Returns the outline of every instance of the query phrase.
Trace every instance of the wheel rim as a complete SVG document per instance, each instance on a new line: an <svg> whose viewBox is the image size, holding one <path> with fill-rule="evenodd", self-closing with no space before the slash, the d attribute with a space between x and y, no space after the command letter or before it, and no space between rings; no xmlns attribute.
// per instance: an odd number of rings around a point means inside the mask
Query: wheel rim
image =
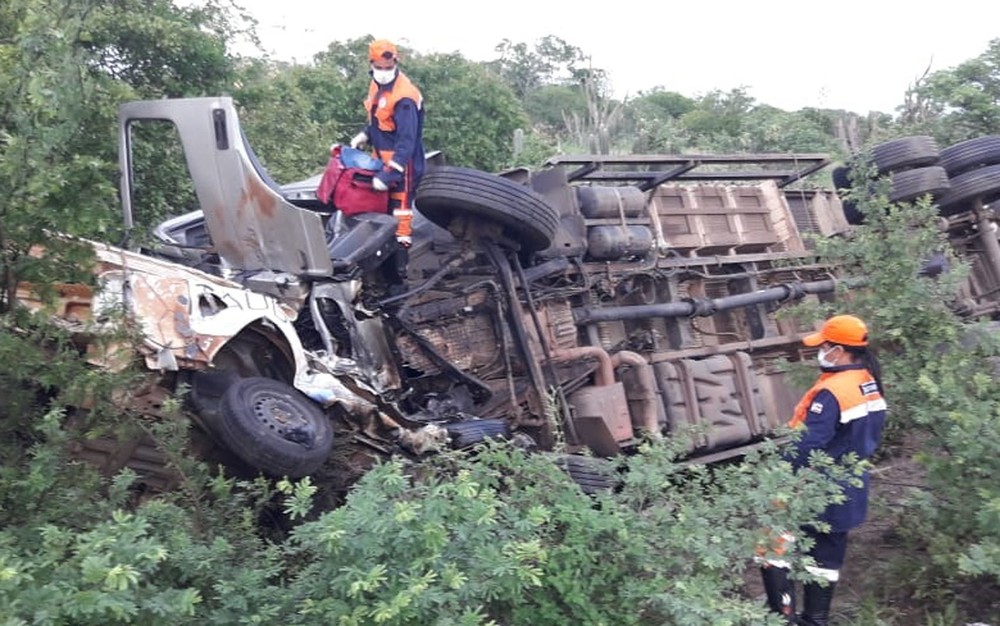
<svg viewBox="0 0 1000 626"><path fill-rule="evenodd" d="M252 405L254 417L266 431L272 432L279 438L310 448L315 444L315 434L308 428L309 424L295 409L294 405L284 398L268 394L262 394L253 398Z"/></svg>

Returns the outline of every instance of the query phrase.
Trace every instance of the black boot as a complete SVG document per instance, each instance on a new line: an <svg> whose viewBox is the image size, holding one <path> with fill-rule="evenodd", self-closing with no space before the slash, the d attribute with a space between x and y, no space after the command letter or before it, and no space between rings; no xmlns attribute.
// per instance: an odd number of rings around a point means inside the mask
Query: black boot
<svg viewBox="0 0 1000 626"><path fill-rule="evenodd" d="M772 612L784 616L790 623L794 623L795 617L795 591L794 582L788 578L789 569L773 566L761 568L762 578L767 598L768 607Z"/></svg>
<svg viewBox="0 0 1000 626"><path fill-rule="evenodd" d="M814 583L808 583L804 585L804 608L799 623L803 626L828 626L830 610L836 584L831 582L824 586Z"/></svg>

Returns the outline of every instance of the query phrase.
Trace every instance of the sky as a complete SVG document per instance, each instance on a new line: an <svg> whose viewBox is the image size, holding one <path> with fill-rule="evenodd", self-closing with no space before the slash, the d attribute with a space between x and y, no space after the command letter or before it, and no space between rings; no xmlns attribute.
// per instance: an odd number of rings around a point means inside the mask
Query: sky
<svg viewBox="0 0 1000 626"><path fill-rule="evenodd" d="M622 98L659 87L693 97L712 91L744 87L757 102L792 111L805 107L843 109L864 114L872 110L892 113L904 100L905 90L925 72L951 68L984 53L992 39L1000 38L1000 3L995 0L953 0L931 4L885 0L841 0L825 3L783 0L688 2L661 0L566 2L554 0L500 0L496 2L459 2L451 0L400 0L390 3L295 0L235 0L258 20L258 33L266 52L276 59L306 63L329 43L367 36L390 39L422 53L458 52L470 60L496 59L495 46L504 39L532 44L545 35L556 35L591 57L593 67L607 70L616 96Z"/></svg>

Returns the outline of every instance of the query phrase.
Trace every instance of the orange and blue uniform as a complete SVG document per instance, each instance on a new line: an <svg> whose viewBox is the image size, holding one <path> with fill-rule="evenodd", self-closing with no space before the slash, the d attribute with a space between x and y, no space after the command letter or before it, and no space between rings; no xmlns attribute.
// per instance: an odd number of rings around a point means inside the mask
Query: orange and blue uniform
<svg viewBox="0 0 1000 626"><path fill-rule="evenodd" d="M422 95L417 87L400 70L393 81L382 86L371 80L367 97L364 103L369 121L365 130L374 153L387 165L380 175L389 187L389 210L398 220L397 238L408 245L412 232L412 200L424 171L425 157L422 139L424 115ZM391 161L403 167L402 171L395 170L390 165Z"/></svg>
<svg viewBox="0 0 1000 626"><path fill-rule="evenodd" d="M807 465L810 452L821 449L836 461L853 452L859 459L870 459L878 445L886 417L886 403L873 376L861 363L823 368L820 378L798 403L789 426L793 428L804 426L806 430L796 444L790 460L796 468ZM869 476L867 470L861 477L862 483L860 487L845 485L843 503L830 505L825 511L822 519L831 525L831 532L845 532L861 524L866 517L868 504Z"/></svg>

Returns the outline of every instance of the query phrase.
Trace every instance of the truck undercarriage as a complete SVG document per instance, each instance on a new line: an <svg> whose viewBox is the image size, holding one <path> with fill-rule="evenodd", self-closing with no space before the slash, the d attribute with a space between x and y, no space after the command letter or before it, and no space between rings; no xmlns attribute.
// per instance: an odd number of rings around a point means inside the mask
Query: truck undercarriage
<svg viewBox="0 0 1000 626"><path fill-rule="evenodd" d="M188 407L195 425L251 468L272 475L304 476L324 465L335 440L346 437L381 454L403 453L416 457L447 447L466 447L490 437L513 439L528 447L608 457L632 451L644 438L681 437L690 458L706 462L742 454L785 424L797 398L777 362L804 358L800 328L775 316L784 303L833 296L838 275L813 255L803 233L834 237L850 229L834 191L789 187L828 165L825 155L574 156L554 158L538 171L516 170L497 175L444 165L431 165L417 194L414 237L403 291L389 289L384 270L395 250L395 219L382 213L348 216L315 200L317 178L280 188L270 180L242 135L233 103L224 97L124 104L120 113L122 188L126 225L133 223L132 126L146 120L170 120L178 132L200 209L161 222L151 243L133 252L94 243L98 277L106 293L60 315L86 321L107 301L123 304L144 340L137 348L147 370L162 377L158 394L169 394L182 382L189 386ZM159 489L170 486L144 442L90 442L78 452L112 470L128 464L143 471Z"/></svg>

